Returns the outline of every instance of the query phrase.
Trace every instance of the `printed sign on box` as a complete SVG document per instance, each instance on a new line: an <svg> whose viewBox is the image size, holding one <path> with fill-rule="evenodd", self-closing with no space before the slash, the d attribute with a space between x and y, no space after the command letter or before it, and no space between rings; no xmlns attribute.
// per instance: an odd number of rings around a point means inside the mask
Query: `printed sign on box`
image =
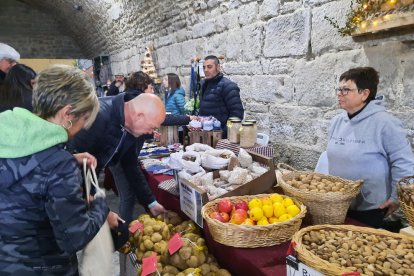
<svg viewBox="0 0 414 276"><path fill-rule="evenodd" d="M201 209L203 205L202 193L195 188L179 180L180 200L180 207L183 212L196 223L202 228L203 226L203 218L201 213Z"/></svg>
<svg viewBox="0 0 414 276"><path fill-rule="evenodd" d="M289 255L286 259L286 270L287 276L323 276L325 275L309 267L298 260L294 257Z"/></svg>

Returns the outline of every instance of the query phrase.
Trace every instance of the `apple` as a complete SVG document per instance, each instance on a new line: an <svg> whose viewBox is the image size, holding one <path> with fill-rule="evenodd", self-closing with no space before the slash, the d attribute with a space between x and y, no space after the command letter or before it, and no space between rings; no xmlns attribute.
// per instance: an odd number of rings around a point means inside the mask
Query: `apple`
<svg viewBox="0 0 414 276"><path fill-rule="evenodd" d="M248 216L247 210L246 212L244 209L236 209L233 214L239 214L245 217L246 219Z"/></svg>
<svg viewBox="0 0 414 276"><path fill-rule="evenodd" d="M242 200L243 201L240 201L235 204L235 208L236 210L238 209L242 209L246 211L247 213L248 209L248 205L247 202L246 202Z"/></svg>
<svg viewBox="0 0 414 276"><path fill-rule="evenodd" d="M230 212L232 211L233 207L233 206L232 202L228 199L221 199L218 204L218 208L219 212L231 213Z"/></svg>
<svg viewBox="0 0 414 276"><path fill-rule="evenodd" d="M247 214L246 217L243 213L239 212L235 212L232 216L230 220L230 223L238 224L238 225L243 223L247 217Z"/></svg>
<svg viewBox="0 0 414 276"><path fill-rule="evenodd" d="M228 222L230 219L230 217L228 213L222 212L220 214L222 217L224 221L224 222Z"/></svg>
<svg viewBox="0 0 414 276"><path fill-rule="evenodd" d="M210 214L210 218L215 219L222 222L225 222L224 218L221 216L219 212L214 212Z"/></svg>

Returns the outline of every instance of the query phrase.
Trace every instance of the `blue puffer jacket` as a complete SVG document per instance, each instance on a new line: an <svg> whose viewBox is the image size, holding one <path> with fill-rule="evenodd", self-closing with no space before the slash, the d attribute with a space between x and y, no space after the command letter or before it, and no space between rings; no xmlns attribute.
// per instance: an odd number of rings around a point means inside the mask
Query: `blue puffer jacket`
<svg viewBox="0 0 414 276"><path fill-rule="evenodd" d="M165 98L165 100L166 112L170 112L173 115L184 115L185 96L185 92L183 88L181 87L169 93L166 93Z"/></svg>
<svg viewBox="0 0 414 276"><path fill-rule="evenodd" d="M14 110L0 113L1 130L0 137L0 275L74 275L77 270L77 263L76 252L84 248L87 244L96 234L105 221L109 210L102 198L98 198L92 201L88 211L82 195L81 187L82 177L76 159L62 147L67 139L66 131L60 126L48 122L34 115L25 109L15 108Z"/></svg>
<svg viewBox="0 0 414 276"><path fill-rule="evenodd" d="M206 80L202 83L202 91L200 105L200 116L213 116L221 122L223 129L226 125L227 119L230 117L237 117L241 119L243 118L244 112L243 106L240 97L240 90L236 83L233 82L226 78L221 73L212 79Z"/></svg>

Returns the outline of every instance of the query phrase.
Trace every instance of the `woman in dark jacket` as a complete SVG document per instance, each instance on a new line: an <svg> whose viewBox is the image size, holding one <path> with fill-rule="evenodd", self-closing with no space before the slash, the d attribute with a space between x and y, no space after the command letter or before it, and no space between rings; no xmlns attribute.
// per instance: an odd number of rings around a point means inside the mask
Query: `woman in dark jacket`
<svg viewBox="0 0 414 276"><path fill-rule="evenodd" d="M17 107L21 107L26 109L32 111L32 91L33 87L32 84L36 76L36 72L31 68L23 64L17 64L11 68L7 74L4 81L1 86L0 91L0 112Z"/></svg>
<svg viewBox="0 0 414 276"><path fill-rule="evenodd" d="M95 120L99 105L93 86L86 74L75 68L61 65L51 67L40 73L36 80L33 96L33 113L19 107L0 113L1 128L0 142L0 275L77 275L77 263L76 252L84 248L97 233L107 218L111 227L115 226L113 212L108 216L109 210L103 198L95 198L87 210L81 189L82 178L76 158L64 149L66 141L84 127L89 125Z"/></svg>

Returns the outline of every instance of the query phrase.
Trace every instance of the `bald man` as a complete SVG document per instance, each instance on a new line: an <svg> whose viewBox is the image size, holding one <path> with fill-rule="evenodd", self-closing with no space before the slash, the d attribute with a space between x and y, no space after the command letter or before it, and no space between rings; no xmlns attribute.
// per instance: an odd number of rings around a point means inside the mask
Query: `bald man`
<svg viewBox="0 0 414 276"><path fill-rule="evenodd" d="M88 152L96 157L97 161L97 170L98 172L107 167L109 167L113 175L120 197L120 207L119 214L126 222L126 226L132 220L134 205L131 206L131 197L136 197L143 206L148 208L154 216L159 214L165 212L164 207L157 202L149 187L147 182L139 166L137 149L141 148L145 138L143 135L153 133L154 129L158 128L165 119L165 109L163 104L159 97L153 94L144 93L130 100L127 94L123 93L113 97L106 97L100 98L100 110L92 126L86 130L82 130L72 139L68 142L67 149L72 152Z"/></svg>

